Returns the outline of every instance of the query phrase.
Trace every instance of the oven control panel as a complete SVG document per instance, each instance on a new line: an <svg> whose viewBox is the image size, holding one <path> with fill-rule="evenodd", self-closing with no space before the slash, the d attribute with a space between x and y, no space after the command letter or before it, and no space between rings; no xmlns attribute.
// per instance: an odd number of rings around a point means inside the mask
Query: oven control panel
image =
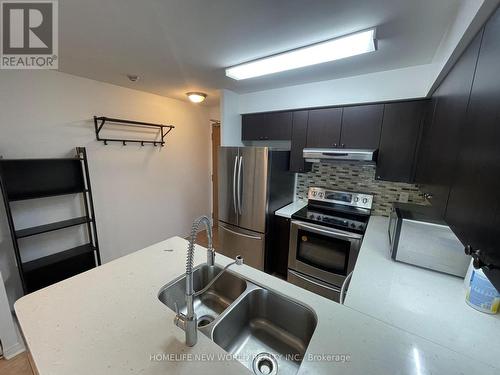
<svg viewBox="0 0 500 375"><path fill-rule="evenodd" d="M358 207L367 209L371 209L373 204L373 195L351 192L347 192L332 190L316 187L310 187L308 191L308 199L313 200L332 203L345 205L354 207Z"/></svg>
<svg viewBox="0 0 500 375"><path fill-rule="evenodd" d="M354 230L364 232L366 228L367 223L350 219L328 215L316 212L308 212L306 217L310 220L316 221L327 225L331 225L339 227L343 227L347 230Z"/></svg>

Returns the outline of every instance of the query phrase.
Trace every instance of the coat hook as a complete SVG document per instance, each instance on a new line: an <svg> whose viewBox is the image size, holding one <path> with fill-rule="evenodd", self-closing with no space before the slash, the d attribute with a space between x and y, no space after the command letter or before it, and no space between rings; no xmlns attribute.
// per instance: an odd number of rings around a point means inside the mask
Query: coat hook
<svg viewBox="0 0 500 375"><path fill-rule="evenodd" d="M108 145L107 140L104 140L104 145Z"/></svg>
<svg viewBox="0 0 500 375"><path fill-rule="evenodd" d="M141 142L141 146L144 146L144 142L142 140Z"/></svg>
<svg viewBox="0 0 500 375"><path fill-rule="evenodd" d="M127 145L126 144L126 141L123 141L123 146Z"/></svg>
<svg viewBox="0 0 500 375"><path fill-rule="evenodd" d="M156 142L153 142L154 146L155 148L156 146Z"/></svg>

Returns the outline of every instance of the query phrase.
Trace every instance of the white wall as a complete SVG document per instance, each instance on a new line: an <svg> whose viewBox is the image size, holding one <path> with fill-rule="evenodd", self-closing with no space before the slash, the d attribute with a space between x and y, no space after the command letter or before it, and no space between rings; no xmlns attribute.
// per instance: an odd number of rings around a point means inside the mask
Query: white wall
<svg viewBox="0 0 500 375"><path fill-rule="evenodd" d="M0 354L3 355L7 360L25 350L22 340L18 335L10 308L9 309L9 304L3 281L2 273L0 271L0 343L1 341Z"/></svg>
<svg viewBox="0 0 500 375"><path fill-rule="evenodd" d="M221 90L220 95L220 109L221 131L221 146L242 146L241 137L241 118L239 110L239 95L229 90Z"/></svg>
<svg viewBox="0 0 500 375"><path fill-rule="evenodd" d="M430 65L421 65L407 68L367 74L339 79L310 83L239 95L239 113L246 113L314 107L328 106L348 104L424 97L432 82L434 70Z"/></svg>
<svg viewBox="0 0 500 375"><path fill-rule="evenodd" d="M102 260L106 262L174 235L187 235L192 221L197 216L210 212L210 112L210 108L52 71L0 71L0 154L6 158L59 157L71 155L75 146L87 147ZM103 115L113 117L171 124L177 126L167 137L165 147L112 144L106 146L95 140L92 115ZM65 198L53 198L16 204L14 208L19 228L39 224L48 220L59 220L70 215L77 215L80 201L70 196ZM20 290L14 263L9 232L2 206L0 213L0 265L7 287L11 304L19 295ZM78 229L68 229L64 241L61 233L53 233L40 237L44 241L30 240L23 243L26 258L32 258L68 246L80 234ZM130 133L130 137L142 134Z"/></svg>
<svg viewBox="0 0 500 375"><path fill-rule="evenodd" d="M500 0L460 0L460 5L453 23L450 26L447 32L443 37L434 57L433 61L436 68L436 78L430 91L432 92L437 88L475 36L498 6L500 2Z"/></svg>

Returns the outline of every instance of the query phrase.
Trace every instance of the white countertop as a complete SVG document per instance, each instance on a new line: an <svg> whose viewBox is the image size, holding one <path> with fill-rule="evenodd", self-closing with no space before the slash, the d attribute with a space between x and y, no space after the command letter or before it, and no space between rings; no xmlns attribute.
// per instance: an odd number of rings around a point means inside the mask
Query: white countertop
<svg viewBox="0 0 500 375"><path fill-rule="evenodd" d="M237 361L151 361L151 355L167 353L206 355L224 355L223 350L202 334L198 335L198 343L190 349L184 345L184 332L173 325L174 313L161 303L157 297L160 288L184 272L187 242L179 237L174 237L24 297L16 302L15 307L26 340L40 375L159 374L233 374L250 373ZM347 362L317 361L306 360L302 364L298 374L368 374L372 375L411 374L420 375L441 374L498 374L498 370L422 338L319 296L255 269L242 265L231 269L253 282L314 308L318 320L315 332L307 349L306 358L311 354L348 354L351 358ZM205 261L206 249L196 246L195 265ZM216 264L225 265L231 260L217 253Z"/></svg>
<svg viewBox="0 0 500 375"><path fill-rule="evenodd" d="M389 257L388 218L376 216L372 216L367 229L346 298L345 305L409 332L449 348L461 354L469 356L500 369L500 342L497 337L500 330L500 315L489 315L476 311L465 303L465 291L463 279L394 261Z"/></svg>
<svg viewBox="0 0 500 375"><path fill-rule="evenodd" d="M275 212L275 215L287 218L291 218L292 215L304 207L307 206L307 201L301 200L296 200L288 205L283 207Z"/></svg>

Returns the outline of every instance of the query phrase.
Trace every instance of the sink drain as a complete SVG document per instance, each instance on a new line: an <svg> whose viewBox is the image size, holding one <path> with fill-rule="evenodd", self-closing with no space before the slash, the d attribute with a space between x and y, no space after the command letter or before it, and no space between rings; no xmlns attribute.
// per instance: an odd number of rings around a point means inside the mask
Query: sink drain
<svg viewBox="0 0 500 375"><path fill-rule="evenodd" d="M197 324L199 328L207 325L214 321L214 317L213 317L209 315L205 315L201 317L200 317Z"/></svg>
<svg viewBox="0 0 500 375"><path fill-rule="evenodd" d="M278 365L276 360L274 356L268 353L261 353L257 355L253 361L253 372L257 375L273 375L277 374L278 369Z"/></svg>

